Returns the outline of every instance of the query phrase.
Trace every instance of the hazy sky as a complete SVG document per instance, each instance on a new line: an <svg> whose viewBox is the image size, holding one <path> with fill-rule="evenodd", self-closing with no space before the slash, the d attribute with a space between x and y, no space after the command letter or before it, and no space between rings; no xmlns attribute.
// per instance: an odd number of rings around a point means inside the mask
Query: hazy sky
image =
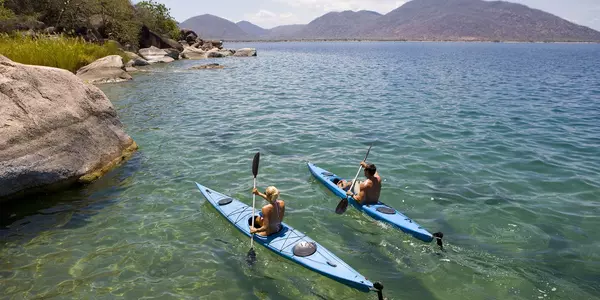
<svg viewBox="0 0 600 300"><path fill-rule="evenodd" d="M305 24L317 17L331 11L354 10L373 10L384 14L400 6L406 2L401 0L220 0L216 1L208 0L156 0L171 8L171 14L177 21L181 22L193 16L204 14L212 14L235 22L246 20L265 28L271 28L278 25L295 24ZM573 22L600 30L600 0L512 0L509 2L515 2L546 11L559 16ZM140 0L133 0L134 3Z"/></svg>

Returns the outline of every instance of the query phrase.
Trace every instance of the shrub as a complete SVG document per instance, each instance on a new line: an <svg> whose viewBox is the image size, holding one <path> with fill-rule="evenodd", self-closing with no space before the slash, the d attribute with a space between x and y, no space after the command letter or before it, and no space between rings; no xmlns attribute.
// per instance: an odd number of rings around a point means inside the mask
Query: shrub
<svg viewBox="0 0 600 300"><path fill-rule="evenodd" d="M16 33L11 35L5 34L0 34L0 54L5 56L13 61L25 64L38 65L60 68L75 72L80 68L100 58L111 55L121 55L126 63L129 59L114 43L107 43L100 45L86 42L82 39L63 36L42 37L36 38Z"/></svg>

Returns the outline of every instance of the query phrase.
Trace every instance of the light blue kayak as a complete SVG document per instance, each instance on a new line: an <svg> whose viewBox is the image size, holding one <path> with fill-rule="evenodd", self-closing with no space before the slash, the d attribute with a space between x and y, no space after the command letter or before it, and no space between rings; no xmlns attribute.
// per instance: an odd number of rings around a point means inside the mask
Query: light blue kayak
<svg viewBox="0 0 600 300"><path fill-rule="evenodd" d="M418 224L406 216L395 209L381 202L374 205L362 205L356 201L353 197L349 197L349 203L353 205L356 209L365 213L373 218L390 224L408 234L409 234L418 239L428 243L439 237L438 245L442 248L441 241L441 233L432 234L423 228ZM339 176L315 165L311 163L308 163L308 168L313 175L339 198L346 198L346 191L338 187L334 182L335 181L344 179Z"/></svg>
<svg viewBox="0 0 600 300"><path fill-rule="evenodd" d="M256 234L254 236L254 241L262 245L277 254L298 264L341 283L365 292L373 291L377 291L371 282L328 250L304 234L282 222L282 230L278 233L266 237ZM198 188L206 199L230 222L240 231L247 236L251 236L250 232L252 209L253 208L237 200L196 183ZM309 248L313 249L314 253L300 253L302 247L310 244Z"/></svg>

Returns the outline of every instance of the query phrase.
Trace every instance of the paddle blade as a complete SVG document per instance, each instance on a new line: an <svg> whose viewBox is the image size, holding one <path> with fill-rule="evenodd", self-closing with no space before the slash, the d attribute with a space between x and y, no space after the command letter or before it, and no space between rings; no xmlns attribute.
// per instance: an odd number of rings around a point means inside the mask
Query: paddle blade
<svg viewBox="0 0 600 300"><path fill-rule="evenodd" d="M254 157L252 165L252 172L254 177L257 177L259 164L260 156L260 152L257 152Z"/></svg>
<svg viewBox="0 0 600 300"><path fill-rule="evenodd" d="M372 146L371 144L367 152L364 160L362 160L366 162L367 159L369 154L372 147Z"/></svg>
<svg viewBox="0 0 600 300"><path fill-rule="evenodd" d="M248 252L246 260L249 265L254 265L254 264L256 261L256 253L253 248L250 248L249 252Z"/></svg>
<svg viewBox="0 0 600 300"><path fill-rule="evenodd" d="M344 214L347 209L349 203L347 198L345 198L341 200L337 206L335 212L338 214Z"/></svg>

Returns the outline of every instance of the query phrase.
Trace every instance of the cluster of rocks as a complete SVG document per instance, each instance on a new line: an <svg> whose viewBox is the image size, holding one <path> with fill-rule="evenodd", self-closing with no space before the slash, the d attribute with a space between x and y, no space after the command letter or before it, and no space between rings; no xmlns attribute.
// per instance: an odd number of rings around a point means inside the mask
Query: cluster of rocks
<svg viewBox="0 0 600 300"><path fill-rule="evenodd" d="M253 48L245 48L237 50L227 49L223 49L223 41L213 40L202 40L193 30L185 29L180 30L180 38L179 42L167 38L154 33L144 26L142 29L140 44L141 48L136 53L132 52L125 52L130 59L129 61L124 63L120 56L115 55L103 58L96 61L89 65L84 67L77 72L77 76L89 83L97 84L104 83L110 83L130 80L133 78L127 73L140 70L137 68L159 63L170 63L182 59L189 59L196 60L212 58L220 58L232 56L239 57L248 57L257 56L257 51ZM200 67L194 69L214 69L214 65L206 65L209 67Z"/></svg>
<svg viewBox="0 0 600 300"><path fill-rule="evenodd" d="M100 89L90 84L109 83L131 80L130 72L157 63L168 63L181 59L201 59L234 56L256 56L256 49L226 50L221 41L202 40L192 30L181 30L181 38L179 42L159 36L146 28L142 30L141 49L125 53L129 59L125 64L120 54L102 58L80 69L74 74L66 70L18 64L0 54L0 202L34 193L48 192L79 183L90 183L124 161L134 153L138 147L131 137L125 133L112 104ZM223 69L222 65L213 63L190 69ZM45 34L51 34L54 30L50 27Z"/></svg>

